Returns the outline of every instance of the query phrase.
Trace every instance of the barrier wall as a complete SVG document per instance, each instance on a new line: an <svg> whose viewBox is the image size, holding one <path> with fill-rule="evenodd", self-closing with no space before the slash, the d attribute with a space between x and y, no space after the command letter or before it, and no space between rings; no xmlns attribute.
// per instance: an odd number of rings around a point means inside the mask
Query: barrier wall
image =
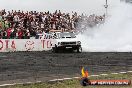
<svg viewBox="0 0 132 88"><path fill-rule="evenodd" d="M4 52L19 51L43 51L46 50L44 51L49 50L51 49L51 39L46 39L42 40L38 39L1 39L0 42L0 52Z"/></svg>

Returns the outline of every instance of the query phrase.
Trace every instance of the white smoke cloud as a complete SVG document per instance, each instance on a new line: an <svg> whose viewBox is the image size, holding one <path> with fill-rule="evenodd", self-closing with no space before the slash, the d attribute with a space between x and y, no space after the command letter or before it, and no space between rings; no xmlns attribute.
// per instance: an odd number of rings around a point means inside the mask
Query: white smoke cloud
<svg viewBox="0 0 132 88"><path fill-rule="evenodd" d="M95 52L99 51L104 52L114 51L121 52L128 52L132 51L132 33L131 35L132 31L132 14L131 9L132 11L132 6L131 4L119 3L117 7L112 10L111 11L109 14L110 18L107 19L105 24L104 24L100 27L99 28L91 29L93 31L86 31L88 32L84 34L79 36L80 40L82 40L82 44L84 52L85 51L91 51ZM88 35L89 34L91 35Z"/></svg>

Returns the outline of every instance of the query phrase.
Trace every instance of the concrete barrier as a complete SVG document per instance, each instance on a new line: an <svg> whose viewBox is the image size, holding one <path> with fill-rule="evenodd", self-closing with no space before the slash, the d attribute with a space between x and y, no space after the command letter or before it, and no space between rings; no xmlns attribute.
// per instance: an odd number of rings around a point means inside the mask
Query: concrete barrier
<svg viewBox="0 0 132 88"><path fill-rule="evenodd" d="M39 39L0 39L0 52L10 52L14 51L12 52L17 51L44 51L52 49L51 48L51 40L49 39L41 39L43 40Z"/></svg>

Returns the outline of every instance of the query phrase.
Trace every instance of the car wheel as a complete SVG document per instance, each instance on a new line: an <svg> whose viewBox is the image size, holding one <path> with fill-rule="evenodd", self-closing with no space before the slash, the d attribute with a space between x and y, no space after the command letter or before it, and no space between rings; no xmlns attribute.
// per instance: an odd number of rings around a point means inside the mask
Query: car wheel
<svg viewBox="0 0 132 88"><path fill-rule="evenodd" d="M51 51L54 53L55 53L55 48L53 46Z"/></svg>
<svg viewBox="0 0 132 88"><path fill-rule="evenodd" d="M82 47L81 46L77 48L77 52L80 53L82 52Z"/></svg>
<svg viewBox="0 0 132 88"><path fill-rule="evenodd" d="M53 53L57 53L58 52L57 47L53 47L52 50Z"/></svg>

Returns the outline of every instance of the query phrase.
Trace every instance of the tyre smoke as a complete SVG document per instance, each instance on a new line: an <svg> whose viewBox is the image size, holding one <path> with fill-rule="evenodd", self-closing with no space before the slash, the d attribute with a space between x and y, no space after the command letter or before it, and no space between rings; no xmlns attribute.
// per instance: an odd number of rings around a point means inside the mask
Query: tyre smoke
<svg viewBox="0 0 132 88"><path fill-rule="evenodd" d="M131 13L132 8L132 4L120 3L117 7L113 8L110 12L108 18L107 17L106 22L99 27L94 28L90 29L89 27L85 33L81 34L78 35L78 39L81 40L83 49L84 51L89 52L87 51L94 52L131 52L132 50L132 19L132 11Z"/></svg>

